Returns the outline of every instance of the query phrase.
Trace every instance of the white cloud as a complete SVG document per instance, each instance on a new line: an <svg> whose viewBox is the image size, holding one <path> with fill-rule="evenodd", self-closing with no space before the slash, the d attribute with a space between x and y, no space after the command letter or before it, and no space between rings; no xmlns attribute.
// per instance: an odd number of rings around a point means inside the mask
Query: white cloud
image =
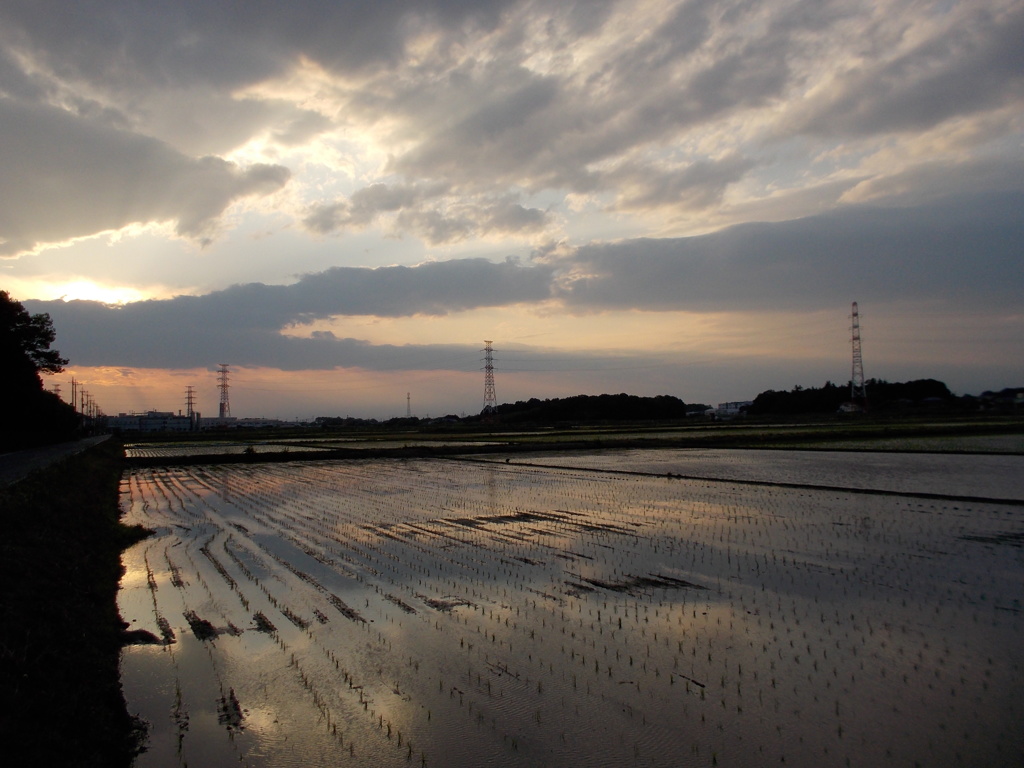
<svg viewBox="0 0 1024 768"><path fill-rule="evenodd" d="M264 165L240 168L217 157L189 158L158 141L77 118L64 111L48 107L27 107L0 97L0 129L5 141L0 157L0 196L6 201L0 210L0 255L11 256L44 245L146 222L174 221L177 234L203 242L214 235L218 219L231 203L247 196L268 194L282 187L291 175L284 167Z"/></svg>

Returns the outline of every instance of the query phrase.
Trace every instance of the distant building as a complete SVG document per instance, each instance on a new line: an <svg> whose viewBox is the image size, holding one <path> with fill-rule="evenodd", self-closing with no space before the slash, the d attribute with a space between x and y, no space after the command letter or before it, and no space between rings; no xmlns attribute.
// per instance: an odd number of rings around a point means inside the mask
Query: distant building
<svg viewBox="0 0 1024 768"><path fill-rule="evenodd" d="M120 413L116 416L107 416L107 427L113 432L188 432L197 430L199 422L198 415L191 417L185 415L168 412L147 411L143 413Z"/></svg>
<svg viewBox="0 0 1024 768"><path fill-rule="evenodd" d="M290 422L274 419L255 417L233 417L227 416L206 418L201 419L199 428L203 430L232 429L261 429L288 426Z"/></svg>
<svg viewBox="0 0 1024 768"><path fill-rule="evenodd" d="M737 401L731 402L719 403L717 408L714 412L716 418L723 418L727 419L736 417L744 413L746 409L753 405L753 401Z"/></svg>
<svg viewBox="0 0 1024 768"><path fill-rule="evenodd" d="M244 418L238 418L236 423L238 428L249 429L277 428L278 427L289 426L288 422L276 419L272 419L259 417L248 417Z"/></svg>
<svg viewBox="0 0 1024 768"><path fill-rule="evenodd" d="M200 419L199 426L200 430L230 429L234 429L238 427L237 419L229 416L223 417L205 417Z"/></svg>

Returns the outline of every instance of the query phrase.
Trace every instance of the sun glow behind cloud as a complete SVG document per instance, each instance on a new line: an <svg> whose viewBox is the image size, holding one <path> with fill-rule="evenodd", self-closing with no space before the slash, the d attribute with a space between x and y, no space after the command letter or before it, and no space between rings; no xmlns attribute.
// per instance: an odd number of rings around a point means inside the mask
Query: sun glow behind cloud
<svg viewBox="0 0 1024 768"><path fill-rule="evenodd" d="M554 304L547 309L543 306L508 306L453 313L441 316L381 317L367 315L338 317L289 326L280 331L287 336L307 339L319 333L331 333L338 337L353 337L374 345L439 344L454 341L475 344L483 329L499 340L504 350L528 348L549 352L582 353L615 353L620 355L683 354L726 358L781 354L785 348L792 357L820 356L845 345L846 332L839 316L823 312L812 317L774 313L727 313L608 311L567 315Z"/></svg>
<svg viewBox="0 0 1024 768"><path fill-rule="evenodd" d="M6 282L12 295L41 300L59 299L64 301L81 300L96 301L104 304L117 305L153 298L166 297L168 292L158 289L148 289L144 287L107 284L84 278L74 279L58 279L37 278L33 279L8 279Z"/></svg>

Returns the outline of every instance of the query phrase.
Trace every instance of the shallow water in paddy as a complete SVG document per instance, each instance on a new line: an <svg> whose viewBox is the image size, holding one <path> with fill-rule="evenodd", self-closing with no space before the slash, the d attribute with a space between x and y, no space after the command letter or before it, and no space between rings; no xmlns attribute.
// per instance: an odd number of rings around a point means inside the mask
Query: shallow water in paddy
<svg viewBox="0 0 1024 768"><path fill-rule="evenodd" d="M150 747L136 765L694 765L1006 765L1021 760L1021 665L1024 507L551 469L498 463L418 460L342 462L136 470L124 478L126 519L156 528L158 533L127 552L120 610L125 619L167 642L125 649L122 677L129 708L150 723ZM643 469L654 457L620 453L615 469Z"/></svg>
<svg viewBox="0 0 1024 768"><path fill-rule="evenodd" d="M880 452L862 452L753 449L635 449L582 452L548 452L519 454L509 461L550 466L620 470L705 478L788 484L801 484L912 493L969 496L992 499L1024 499L1024 455L983 455L915 454Z"/></svg>

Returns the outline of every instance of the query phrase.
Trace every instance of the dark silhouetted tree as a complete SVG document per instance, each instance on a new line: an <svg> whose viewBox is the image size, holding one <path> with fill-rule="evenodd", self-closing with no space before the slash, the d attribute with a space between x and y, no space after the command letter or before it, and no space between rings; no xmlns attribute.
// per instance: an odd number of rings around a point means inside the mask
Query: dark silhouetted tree
<svg viewBox="0 0 1024 768"><path fill-rule="evenodd" d="M77 415L72 407L62 402L56 395L44 391L41 373L60 373L68 361L60 356L59 351L50 348L56 337L49 314L31 314L5 291L0 291L0 392L6 413L0 431L0 449L8 449L70 437L77 426Z"/></svg>
<svg viewBox="0 0 1024 768"><path fill-rule="evenodd" d="M497 411L504 423L575 423L682 419L686 417L686 404L677 397L665 395L644 397L622 394L581 395L540 401L536 398L498 406Z"/></svg>
<svg viewBox="0 0 1024 768"><path fill-rule="evenodd" d="M49 314L30 315L21 303L11 298L7 291L0 291L0 360L3 366L3 386L18 389L42 389L42 382L39 372L60 373L68 361L60 356L59 352L50 348L56 337Z"/></svg>
<svg viewBox="0 0 1024 768"><path fill-rule="evenodd" d="M782 415L827 414L835 413L843 403L849 400L850 390L849 385L838 386L829 381L821 388L804 388L798 385L788 392L769 390L758 394L749 410L751 415ZM949 406L955 399L944 383L933 379L924 379L901 383L891 383L883 380L871 379L866 384L871 412L908 411L921 408L931 403Z"/></svg>

